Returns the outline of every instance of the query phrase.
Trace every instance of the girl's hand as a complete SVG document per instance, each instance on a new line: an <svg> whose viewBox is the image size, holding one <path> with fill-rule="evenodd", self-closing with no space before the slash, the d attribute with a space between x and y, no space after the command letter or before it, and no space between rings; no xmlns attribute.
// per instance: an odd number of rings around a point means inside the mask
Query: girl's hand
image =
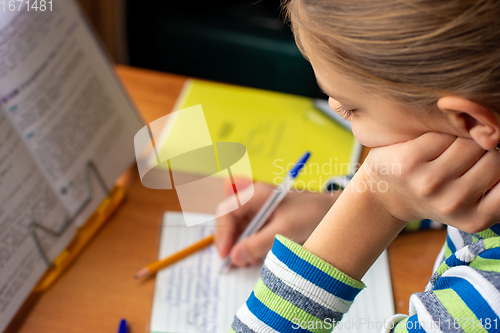
<svg viewBox="0 0 500 333"><path fill-rule="evenodd" d="M424 218L432 219L470 233L478 232L500 222L500 154L497 150L485 151L472 140L438 133L427 133L415 139L401 144L372 149L360 170L368 187L388 213L405 223Z"/></svg>
<svg viewBox="0 0 500 333"><path fill-rule="evenodd" d="M226 257L230 252L232 264L241 267L257 264L267 253L271 248L276 234L281 234L299 243L303 243L316 227L338 197L340 192L324 193L301 192L291 191L283 200L260 231L235 245L236 241L250 221L268 198L275 186L263 183L255 183L254 188L254 196L240 208L218 218L215 234L215 244L221 257Z"/></svg>
<svg viewBox="0 0 500 333"><path fill-rule="evenodd" d="M326 216L303 245L308 250L351 277L359 280L408 222L425 218L429 218L458 228L469 233L483 230L500 221L500 154L496 151L485 152L472 140L435 133L427 133L417 138L404 143L372 149L365 161Z"/></svg>

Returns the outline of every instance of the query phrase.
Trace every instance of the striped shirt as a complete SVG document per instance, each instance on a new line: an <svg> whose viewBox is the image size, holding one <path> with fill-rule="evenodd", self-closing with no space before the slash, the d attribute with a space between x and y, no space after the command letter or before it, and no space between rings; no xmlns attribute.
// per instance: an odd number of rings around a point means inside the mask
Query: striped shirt
<svg viewBox="0 0 500 333"><path fill-rule="evenodd" d="M434 274L423 292L413 294L410 299L409 315L398 314L387 320L382 332L500 332L500 225L496 225L477 234L470 234L448 226L448 236L436 263ZM365 287L363 283L351 278L287 238L278 234L261 270L261 276L254 290L246 302L237 312L229 332L329 332L348 310L358 293Z"/></svg>

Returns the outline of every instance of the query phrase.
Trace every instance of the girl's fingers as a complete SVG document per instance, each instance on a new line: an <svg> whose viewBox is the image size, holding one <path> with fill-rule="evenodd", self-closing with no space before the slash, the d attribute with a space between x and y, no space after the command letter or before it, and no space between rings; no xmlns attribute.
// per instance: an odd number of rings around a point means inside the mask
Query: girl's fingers
<svg viewBox="0 0 500 333"><path fill-rule="evenodd" d="M456 190L460 189L465 197L472 202L476 202L479 200L483 200L485 196L500 180L500 168L497 167L500 165L500 153L494 150L487 152L470 168L457 180L456 185L457 183ZM497 209L500 210L500 202L497 202Z"/></svg>
<svg viewBox="0 0 500 333"><path fill-rule="evenodd" d="M481 199L479 203L477 208L477 212L486 219L492 221L488 227L490 227L495 224L500 223L500 182L492 187Z"/></svg>
<svg viewBox="0 0 500 333"><path fill-rule="evenodd" d="M253 195L247 203L233 211L232 211L227 207L232 205L232 199L229 198L221 202L217 208L217 217L214 241L217 249L221 257L226 257L230 252L232 247L246 226L247 226L251 219L257 212L268 197L273 189L272 186L265 184L256 184L254 189L247 187L240 192L240 195L244 196L251 195L245 192L254 191Z"/></svg>
<svg viewBox="0 0 500 333"><path fill-rule="evenodd" d="M429 165L435 174L441 174L443 178L447 180L459 178L463 175L472 167L476 164L486 152L486 151L477 144L475 140L457 137L453 143L438 157L429 163Z"/></svg>
<svg viewBox="0 0 500 333"><path fill-rule="evenodd" d="M276 219L272 219L260 231L236 244L231 251L231 262L239 267L244 267L250 265L254 265L264 258L271 248L276 234L283 233L283 223L279 223Z"/></svg>
<svg viewBox="0 0 500 333"><path fill-rule="evenodd" d="M214 236L214 242L217 249L221 257L225 257L228 255L235 240L238 228L237 223L241 223L235 215L231 213L224 215L217 218L215 231Z"/></svg>
<svg viewBox="0 0 500 333"><path fill-rule="evenodd" d="M447 134L432 132L428 132L413 140L404 143L405 147L405 151L407 149L412 152L412 154L417 161L426 162L431 161L437 158L451 146L454 142L456 137Z"/></svg>
<svg viewBox="0 0 500 333"><path fill-rule="evenodd" d="M214 243L221 257L226 257L229 253L240 232L249 222L249 217L255 214L255 206L259 204L259 203L250 202L231 212L228 206L232 206L232 198L228 198L220 203L217 208L217 215L219 216L216 221L216 226L214 236ZM250 189L246 188L242 192ZM230 211L229 214L225 212Z"/></svg>

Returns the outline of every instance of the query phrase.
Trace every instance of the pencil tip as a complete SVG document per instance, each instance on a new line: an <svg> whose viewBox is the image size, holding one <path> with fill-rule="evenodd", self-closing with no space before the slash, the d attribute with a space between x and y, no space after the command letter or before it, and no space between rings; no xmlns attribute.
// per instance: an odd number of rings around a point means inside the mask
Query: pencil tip
<svg viewBox="0 0 500 333"><path fill-rule="evenodd" d="M147 268L143 268L134 275L134 278L137 279L147 276L150 274L149 270Z"/></svg>

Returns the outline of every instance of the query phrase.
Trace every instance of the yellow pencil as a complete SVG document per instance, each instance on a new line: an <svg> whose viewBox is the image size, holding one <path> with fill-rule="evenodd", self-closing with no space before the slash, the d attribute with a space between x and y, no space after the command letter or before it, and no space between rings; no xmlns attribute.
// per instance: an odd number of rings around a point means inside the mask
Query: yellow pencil
<svg viewBox="0 0 500 333"><path fill-rule="evenodd" d="M143 277L151 275L155 273L159 270L183 258L208 246L213 243L214 239L214 235L211 235L190 246L166 258L149 264L136 273L134 277L137 279Z"/></svg>

